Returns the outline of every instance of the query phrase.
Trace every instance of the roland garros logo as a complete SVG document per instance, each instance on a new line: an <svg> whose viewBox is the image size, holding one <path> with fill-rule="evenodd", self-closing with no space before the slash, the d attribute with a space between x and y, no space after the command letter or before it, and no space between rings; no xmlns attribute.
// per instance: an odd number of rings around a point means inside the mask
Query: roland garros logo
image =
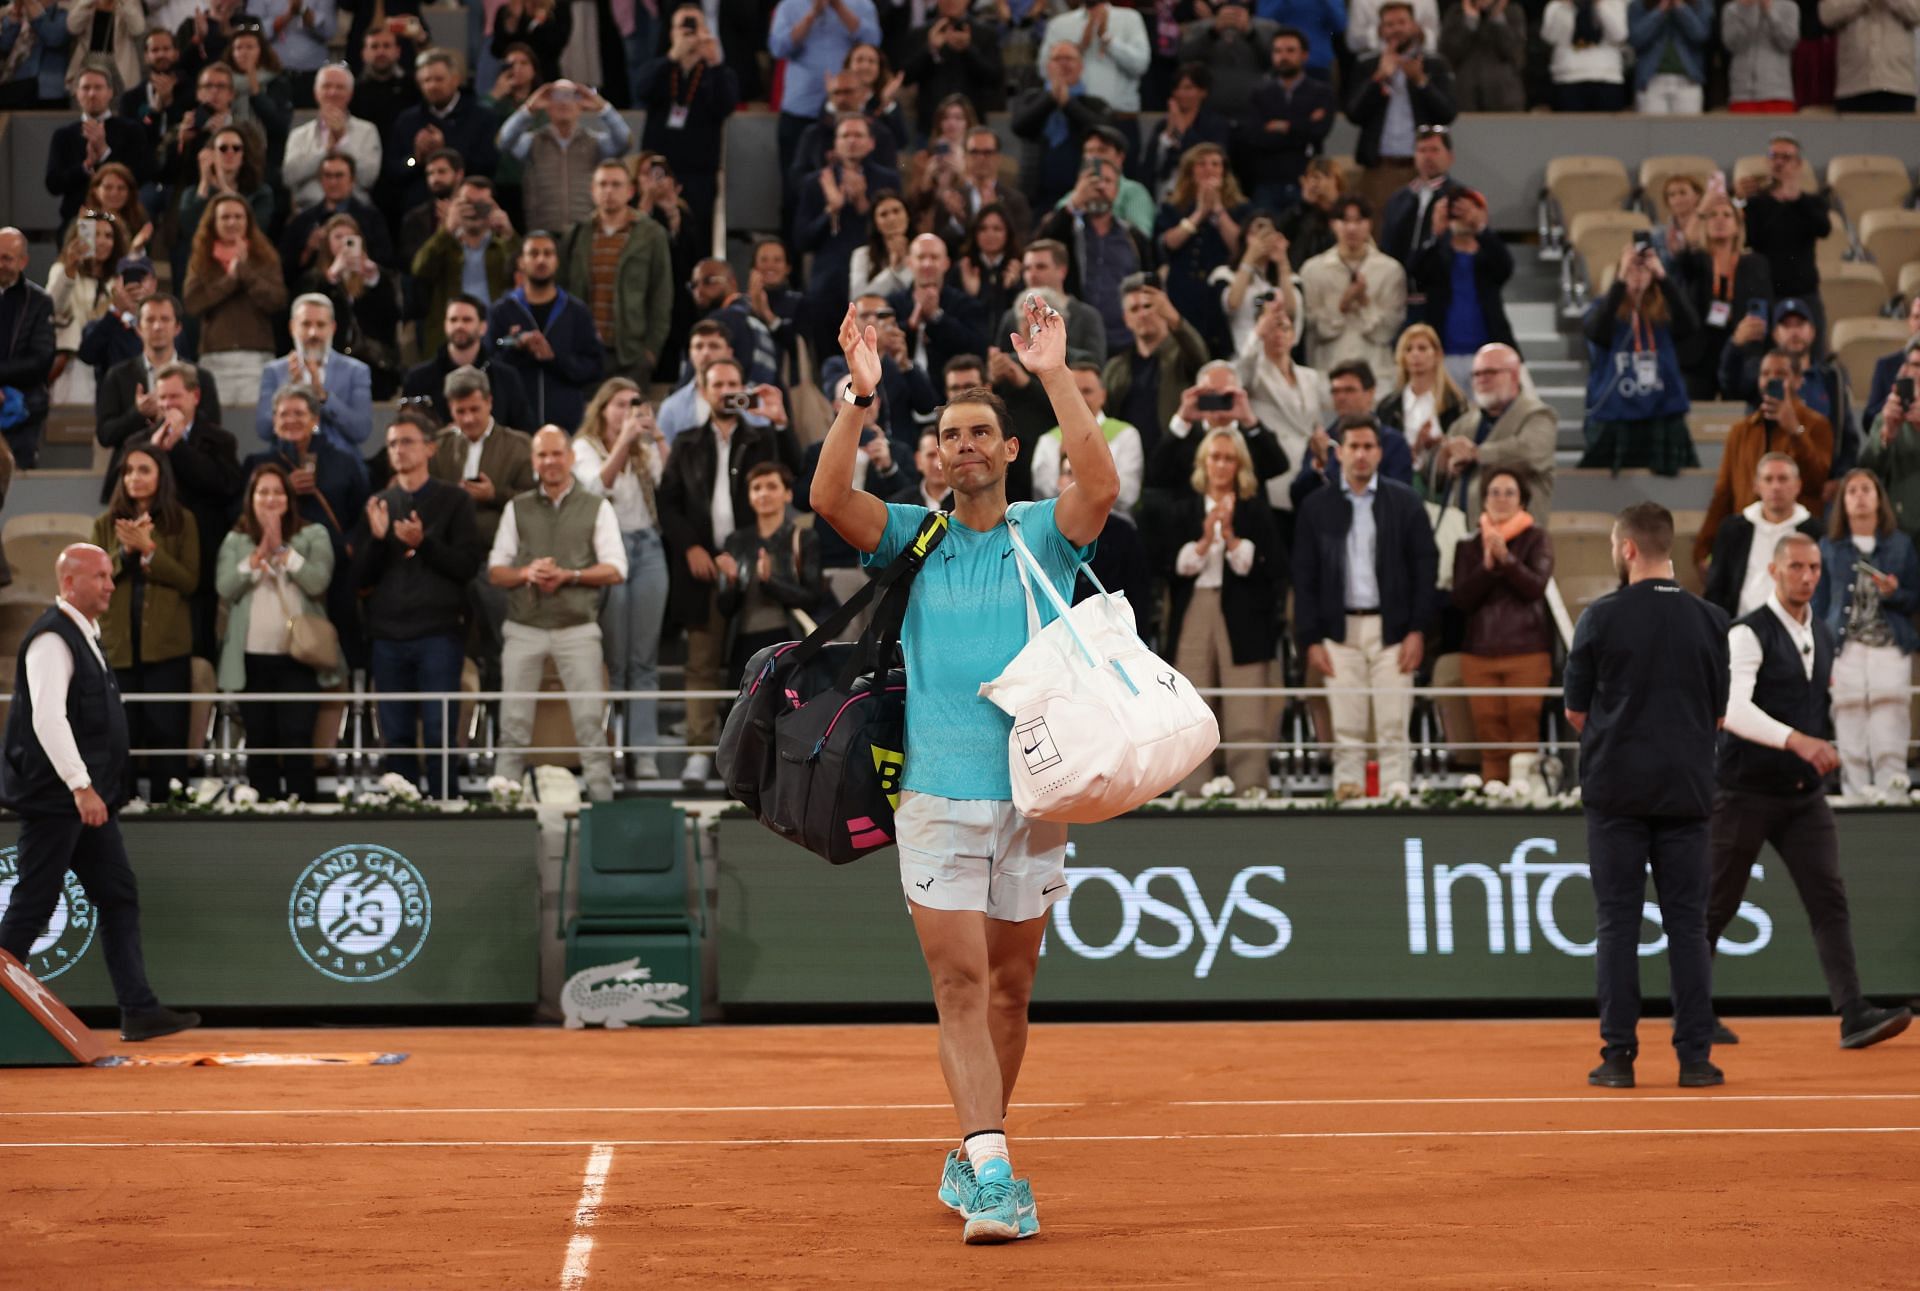
<svg viewBox="0 0 1920 1291"><path fill-rule="evenodd" d="M349 844L327 851L309 864L294 885L289 906L289 928L295 944L303 958L323 976L346 983L373 982L388 978L407 966L423 947L430 928L431 904L427 884L417 867L403 855L377 844Z"/></svg>
<svg viewBox="0 0 1920 1291"><path fill-rule="evenodd" d="M97 912L74 873L68 871L63 875L62 890L46 929L31 946L25 965L42 982L59 977L80 961L94 942L98 921ZM6 907L18 877L16 845L9 845L0 849L0 910Z"/></svg>

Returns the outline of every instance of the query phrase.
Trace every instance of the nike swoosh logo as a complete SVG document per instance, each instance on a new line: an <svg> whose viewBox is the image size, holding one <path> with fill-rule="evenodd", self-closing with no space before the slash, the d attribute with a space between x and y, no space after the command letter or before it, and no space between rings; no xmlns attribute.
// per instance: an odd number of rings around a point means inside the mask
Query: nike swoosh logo
<svg viewBox="0 0 1920 1291"><path fill-rule="evenodd" d="M1042 746L1037 743L1034 746L1030 747L1023 746L1023 752L1028 755L1030 755L1037 751Z"/></svg>
<svg viewBox="0 0 1920 1291"><path fill-rule="evenodd" d="M1064 882L1050 887L1043 888L1042 895L1050 895L1055 892L1063 889L1067 886Z"/></svg>

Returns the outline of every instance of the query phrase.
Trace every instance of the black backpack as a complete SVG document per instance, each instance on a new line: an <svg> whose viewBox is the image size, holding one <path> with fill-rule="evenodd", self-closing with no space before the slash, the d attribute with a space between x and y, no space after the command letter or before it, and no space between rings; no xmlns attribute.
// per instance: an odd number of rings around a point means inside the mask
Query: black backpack
<svg viewBox="0 0 1920 1291"><path fill-rule="evenodd" d="M931 512L908 547L804 640L765 647L750 659L718 743L716 764L728 795L748 808L767 828L833 863L844 864L892 844L903 762L906 681L899 641L914 576L946 533L947 516ZM871 623L854 643L834 639L877 597L879 605Z"/></svg>

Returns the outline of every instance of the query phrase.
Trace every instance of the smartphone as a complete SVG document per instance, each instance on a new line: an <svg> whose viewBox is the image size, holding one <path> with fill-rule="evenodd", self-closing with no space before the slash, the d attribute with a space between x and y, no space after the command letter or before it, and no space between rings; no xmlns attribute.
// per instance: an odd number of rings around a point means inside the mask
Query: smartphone
<svg viewBox="0 0 1920 1291"><path fill-rule="evenodd" d="M869 426L862 429L859 442L863 446L873 442L879 438L880 433L877 428Z"/></svg>
<svg viewBox="0 0 1920 1291"><path fill-rule="evenodd" d="M1915 399L1915 382L1913 378L1904 376L1896 378L1893 388L1897 398L1903 408L1911 409Z"/></svg>
<svg viewBox="0 0 1920 1291"><path fill-rule="evenodd" d="M99 236L97 223L90 219L81 219L76 226L76 236L83 258L90 261L97 257Z"/></svg>
<svg viewBox="0 0 1920 1291"><path fill-rule="evenodd" d="M1746 312L1747 317L1759 318L1764 321L1770 314L1769 304L1765 299L1755 298L1748 302Z"/></svg>
<svg viewBox="0 0 1920 1291"><path fill-rule="evenodd" d="M344 240L346 248L356 255L361 254L363 245L362 240L358 235L351 235Z"/></svg>
<svg viewBox="0 0 1920 1291"><path fill-rule="evenodd" d="M1875 576L1886 577L1885 573L1874 566L1863 558L1856 555L1854 564L1856 570Z"/></svg>
<svg viewBox="0 0 1920 1291"><path fill-rule="evenodd" d="M1199 394L1196 398L1196 406L1199 410L1209 412L1227 411L1232 408L1234 400L1230 394L1213 392Z"/></svg>
<svg viewBox="0 0 1920 1291"><path fill-rule="evenodd" d="M1765 398L1778 402L1784 400L1786 393L1784 381L1779 379L1775 379L1764 383L1763 392Z"/></svg>
<svg viewBox="0 0 1920 1291"><path fill-rule="evenodd" d="M719 407L721 411L738 413L748 410L753 405L753 397L744 391L725 394L720 397Z"/></svg>
<svg viewBox="0 0 1920 1291"><path fill-rule="evenodd" d="M1638 254L1653 250L1654 245L1654 236L1651 230L1634 230L1632 237L1633 246Z"/></svg>

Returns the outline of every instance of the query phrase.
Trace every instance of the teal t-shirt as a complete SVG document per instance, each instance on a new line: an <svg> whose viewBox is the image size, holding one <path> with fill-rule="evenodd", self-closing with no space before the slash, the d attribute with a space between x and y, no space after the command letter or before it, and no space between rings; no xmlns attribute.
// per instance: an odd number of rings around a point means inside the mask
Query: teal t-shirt
<svg viewBox="0 0 1920 1291"><path fill-rule="evenodd" d="M979 533L955 521L914 580L903 632L903 650L908 681L903 788L960 800L1012 800L1007 746L1013 719L977 693L981 684L997 677L1028 641L1026 604L1007 523ZM1078 549L1060 533L1055 517L1057 499L1011 507L1021 526L1021 537L1064 600L1071 600L1078 562L1092 555L1093 545ZM913 539L929 510L919 505L888 504L889 521L876 551L862 557L868 567L883 568ZM1036 588L1035 594L1042 625L1058 617L1050 601Z"/></svg>

